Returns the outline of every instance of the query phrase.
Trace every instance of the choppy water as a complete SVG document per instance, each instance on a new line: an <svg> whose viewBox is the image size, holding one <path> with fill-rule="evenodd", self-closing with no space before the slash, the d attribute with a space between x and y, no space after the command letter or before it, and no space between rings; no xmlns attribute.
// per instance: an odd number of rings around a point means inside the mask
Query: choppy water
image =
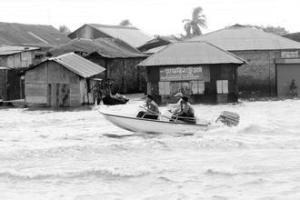
<svg viewBox="0 0 300 200"><path fill-rule="evenodd" d="M221 127L203 132L199 132L192 136L173 136L169 135L149 136L145 135L120 138L110 138L103 134L128 134L128 132L115 127L108 122L95 110L85 110L58 112L50 111L29 111L25 109L0 109L0 199L43 199L83 200L100 199L142 199L146 200L167 199L203 199L207 200L244 199L254 200L289 199L294 200L300 198L300 101L294 100L269 102L246 102L236 105L218 105L214 106L200 105L195 106L198 118L214 119L221 111L226 110L237 112L241 115L241 124L236 128ZM134 101L124 106L116 106L104 109L124 114L134 114L141 102Z"/></svg>

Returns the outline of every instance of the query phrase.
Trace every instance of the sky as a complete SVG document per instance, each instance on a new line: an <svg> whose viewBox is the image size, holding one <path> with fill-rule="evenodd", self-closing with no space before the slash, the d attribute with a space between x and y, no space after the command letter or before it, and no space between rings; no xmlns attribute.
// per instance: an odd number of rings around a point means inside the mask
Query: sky
<svg viewBox="0 0 300 200"><path fill-rule="evenodd" d="M202 30L205 33L216 30L236 23L243 24L268 25L285 27L290 32L300 32L300 14L299 10L300 0L0 0L0 22L13 22L33 24L50 24L57 28L61 25L65 25L73 31L85 23L112 24L118 24L125 19L129 19L132 24L150 35L164 35L184 33L182 20L191 18L193 8L201 6L207 19L207 28Z"/></svg>

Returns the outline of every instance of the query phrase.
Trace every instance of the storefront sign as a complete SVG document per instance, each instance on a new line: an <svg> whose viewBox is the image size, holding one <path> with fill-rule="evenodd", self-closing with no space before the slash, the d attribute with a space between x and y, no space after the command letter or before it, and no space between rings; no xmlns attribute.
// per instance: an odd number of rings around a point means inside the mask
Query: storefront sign
<svg viewBox="0 0 300 200"><path fill-rule="evenodd" d="M174 81L193 80L203 80L203 71L202 67L198 67L184 67L166 68L161 68L160 71L160 81Z"/></svg>

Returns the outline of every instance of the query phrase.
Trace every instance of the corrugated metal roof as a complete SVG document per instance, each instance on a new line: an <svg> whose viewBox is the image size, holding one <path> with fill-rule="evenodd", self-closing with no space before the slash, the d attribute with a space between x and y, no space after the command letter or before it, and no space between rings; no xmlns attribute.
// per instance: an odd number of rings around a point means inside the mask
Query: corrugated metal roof
<svg viewBox="0 0 300 200"><path fill-rule="evenodd" d="M178 38L174 36L156 36L156 37L150 40L141 46L137 48L142 52L146 52L150 50L151 50L160 46L164 46L169 44L172 43L181 41L183 41Z"/></svg>
<svg viewBox="0 0 300 200"><path fill-rule="evenodd" d="M117 38L123 41L136 48L144 44L148 41L152 39L153 38L144 33L140 30L134 27L120 26L105 25L97 24L87 24L92 27L114 38Z"/></svg>
<svg viewBox="0 0 300 200"><path fill-rule="evenodd" d="M169 45L165 48L143 61L138 65L143 66L150 66L173 65L186 65L207 64L224 64L228 63L237 64L242 64L246 61L232 54L213 45L206 42L192 42L187 41L183 42L174 43Z"/></svg>
<svg viewBox="0 0 300 200"><path fill-rule="evenodd" d="M300 43L291 40L275 34L265 32L259 29L245 26L231 26L233 27L226 28L200 36L195 37L188 40L189 41L206 41L226 50L231 51L256 50L273 50L296 49L300 49Z"/></svg>
<svg viewBox="0 0 300 200"><path fill-rule="evenodd" d="M68 42L70 39L64 34L60 32L52 26L48 25L36 25L28 24L8 23L0 22L0 45L15 45L43 47L51 47L59 45Z"/></svg>
<svg viewBox="0 0 300 200"><path fill-rule="evenodd" d="M65 44L51 50L49 51L55 56L70 52L83 52L87 54L95 53L96 52L103 57L110 58L120 58L141 57L145 57L145 55L140 52L136 49L121 41L121 40L110 38L99 38L95 40L85 39L75 39Z"/></svg>
<svg viewBox="0 0 300 200"><path fill-rule="evenodd" d="M298 33L292 33L284 35L282 36L288 38L295 41L300 42L300 32L296 32Z"/></svg>
<svg viewBox="0 0 300 200"><path fill-rule="evenodd" d="M12 46L0 46L0 55L10 55L19 53L29 51L37 50L40 48L34 47L28 47Z"/></svg>
<svg viewBox="0 0 300 200"><path fill-rule="evenodd" d="M168 45L162 45L164 46L160 46L153 48L152 48L148 50L143 52L143 53L148 54L153 54L158 52L167 46Z"/></svg>
<svg viewBox="0 0 300 200"><path fill-rule="evenodd" d="M49 60L54 61L64 66L71 71L82 77L87 78L98 74L106 70L102 67L101 66L94 63L74 53L68 53L57 57L56 57L48 59Z"/></svg>

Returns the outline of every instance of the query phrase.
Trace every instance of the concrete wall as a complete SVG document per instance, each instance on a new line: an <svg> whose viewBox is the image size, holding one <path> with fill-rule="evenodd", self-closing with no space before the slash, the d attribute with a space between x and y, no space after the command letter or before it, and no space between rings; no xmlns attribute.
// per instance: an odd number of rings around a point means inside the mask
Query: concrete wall
<svg viewBox="0 0 300 200"><path fill-rule="evenodd" d="M289 87L291 83L292 79L294 79L297 87L297 94L300 94L300 63L298 64L277 64L277 88L278 96L281 97L286 97L290 96L290 91Z"/></svg>
<svg viewBox="0 0 300 200"><path fill-rule="evenodd" d="M254 96L276 96L275 70L275 66L274 59L280 57L280 51L235 51L234 54L244 59L248 63L238 68L238 85L241 97Z"/></svg>
<svg viewBox="0 0 300 200"><path fill-rule="evenodd" d="M231 51L236 55L244 59L248 63L238 68L238 85L241 97L270 96L277 96L276 81L275 59L281 58L281 51L288 52L292 52L296 51L300 52L299 50L278 50L274 51L268 50L254 50L250 51Z"/></svg>

